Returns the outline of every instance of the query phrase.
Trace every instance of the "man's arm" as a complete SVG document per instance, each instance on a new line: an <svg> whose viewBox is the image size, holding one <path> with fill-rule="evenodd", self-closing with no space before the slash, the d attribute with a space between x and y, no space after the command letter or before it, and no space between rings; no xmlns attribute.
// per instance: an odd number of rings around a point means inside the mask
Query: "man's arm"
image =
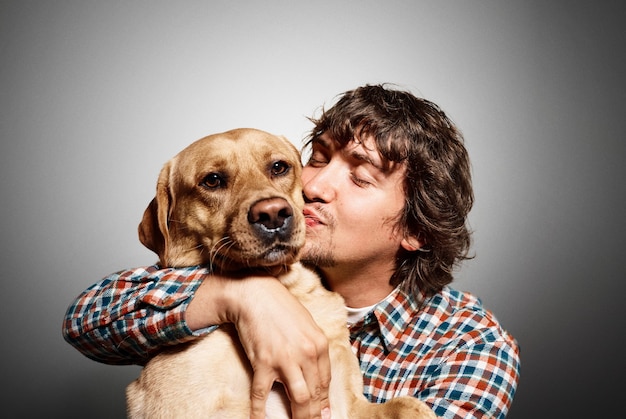
<svg viewBox="0 0 626 419"><path fill-rule="evenodd" d="M108 364L144 364L164 346L176 344L205 335L224 323L234 323L254 371L252 387L252 418L263 418L266 400L274 381L281 381L289 391L293 418L320 417L320 411L328 406L328 389L330 381L330 364L327 339L304 307L272 276L259 276L240 278L226 278L211 274L204 268L159 269L157 265L125 271L111 275L87 289L68 308L63 326L63 335L70 344L91 359Z"/></svg>
<svg viewBox="0 0 626 419"><path fill-rule="evenodd" d="M194 332L185 322L185 312L195 292L207 274L206 268L161 269L157 266L150 266L120 272L109 276L90 287L76 298L67 310L62 330L65 340L90 359L109 364L137 364L142 365L163 346L181 343L208 333L211 327Z"/></svg>

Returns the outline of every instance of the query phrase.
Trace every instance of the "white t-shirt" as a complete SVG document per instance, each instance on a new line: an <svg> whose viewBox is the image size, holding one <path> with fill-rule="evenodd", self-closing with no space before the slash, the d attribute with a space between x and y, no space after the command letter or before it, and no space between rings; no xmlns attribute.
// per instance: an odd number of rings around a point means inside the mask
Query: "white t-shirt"
<svg viewBox="0 0 626 419"><path fill-rule="evenodd" d="M365 317L365 315L373 309L377 305L375 304L370 306L359 308L346 307L348 316L348 324L351 325L356 323Z"/></svg>

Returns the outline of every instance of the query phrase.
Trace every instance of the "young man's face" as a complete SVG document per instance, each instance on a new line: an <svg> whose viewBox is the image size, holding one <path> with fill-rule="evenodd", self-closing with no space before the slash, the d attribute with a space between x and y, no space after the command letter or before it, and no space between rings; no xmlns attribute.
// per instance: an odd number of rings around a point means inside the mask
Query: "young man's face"
<svg viewBox="0 0 626 419"><path fill-rule="evenodd" d="M342 272L367 268L368 266L387 269L389 274L393 271L397 250L407 245L403 240L401 229L397 227L399 217L404 206L405 195L403 190L404 166L399 164L389 164L379 154L372 138L366 137L360 142L350 142L343 149L325 133L312 142L311 158L305 166L302 174L306 204L304 212L307 224L307 238L303 259L328 273L337 267Z"/></svg>

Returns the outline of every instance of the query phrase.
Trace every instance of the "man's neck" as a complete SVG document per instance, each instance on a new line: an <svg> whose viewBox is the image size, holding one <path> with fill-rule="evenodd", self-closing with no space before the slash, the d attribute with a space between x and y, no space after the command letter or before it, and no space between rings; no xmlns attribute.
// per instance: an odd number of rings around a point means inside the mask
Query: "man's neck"
<svg viewBox="0 0 626 419"><path fill-rule="evenodd" d="M370 306L376 304L381 301L391 293L394 288L389 282L391 275L390 271L377 272L370 269L355 267L344 267L320 268L326 286L333 291L338 293L344 298L346 306L354 308L358 308Z"/></svg>

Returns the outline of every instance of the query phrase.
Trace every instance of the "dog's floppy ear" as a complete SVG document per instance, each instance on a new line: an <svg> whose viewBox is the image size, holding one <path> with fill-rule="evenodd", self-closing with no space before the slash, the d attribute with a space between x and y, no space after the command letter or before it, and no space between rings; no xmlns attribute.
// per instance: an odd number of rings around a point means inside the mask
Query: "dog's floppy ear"
<svg viewBox="0 0 626 419"><path fill-rule="evenodd" d="M171 203L170 186L170 178L171 162L168 162L162 169L158 178L156 194L144 212L142 220L139 225L138 230L139 238L142 244L157 254L159 257L161 264L165 263L169 238L169 234L168 221Z"/></svg>

